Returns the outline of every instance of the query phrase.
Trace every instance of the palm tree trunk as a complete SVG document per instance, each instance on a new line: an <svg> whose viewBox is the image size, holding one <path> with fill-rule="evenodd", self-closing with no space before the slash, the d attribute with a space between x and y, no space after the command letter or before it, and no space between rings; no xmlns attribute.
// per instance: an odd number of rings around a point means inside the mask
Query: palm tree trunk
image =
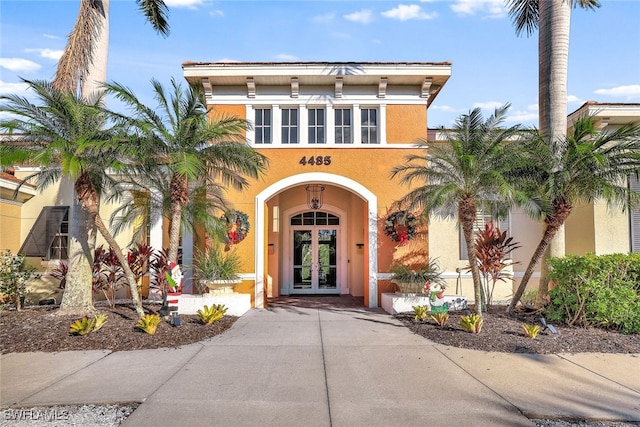
<svg viewBox="0 0 640 427"><path fill-rule="evenodd" d="M526 269L519 285L508 307L507 312L512 314L514 312L516 304L519 302L534 271L537 264L542 258L550 244L557 230L554 227L547 225L542 238L534 252Z"/></svg>
<svg viewBox="0 0 640 427"><path fill-rule="evenodd" d="M97 11L95 24L96 28L96 33L95 40L93 44L92 60L89 65L86 75L84 76L80 86L82 96L87 99L96 94L104 92L104 88L101 85L107 81L107 68L109 44L109 9L110 7L109 0L93 0L93 4Z"/></svg>
<svg viewBox="0 0 640 427"><path fill-rule="evenodd" d="M473 240L474 233L473 229L476 218L477 211L474 199L462 199L459 204L458 209L458 213L459 221L462 226L465 239L467 246L467 251L474 287L475 310L478 315L482 316L482 295L480 274L477 262L476 249Z"/></svg>
<svg viewBox="0 0 640 427"><path fill-rule="evenodd" d="M127 259L126 259L120 246L112 236L99 215L96 215L94 220L99 231L109 246L113 249L120 264L125 272L130 289L131 294L137 314L141 317L145 315L137 287L138 285L135 276L128 263Z"/></svg>
<svg viewBox="0 0 640 427"><path fill-rule="evenodd" d="M507 309L508 313L513 313L516 305L522 296L527 285L539 260L541 260L547 249L550 245L559 229L562 228L565 222L572 210L571 204L565 200L561 199L556 199L553 203L553 210L554 214L546 220L547 225L545 231L541 240L533 255L520 283ZM538 299L540 301L544 299L548 290L547 282L543 282L541 277L539 286Z"/></svg>
<svg viewBox="0 0 640 427"><path fill-rule="evenodd" d="M173 262L177 264L178 253L178 249L180 242L180 230L181 224L182 208L188 201L188 185L186 177L174 173L170 185L171 210L169 241L168 261Z"/></svg>
<svg viewBox="0 0 640 427"><path fill-rule="evenodd" d="M136 311L140 317L144 316L144 312L138 292L136 279L123 253L121 248L107 228L99 214L99 197L95 189L91 183L90 178L86 173L82 173L77 179L74 185L78 198L87 211L91 214L94 224L109 246L113 249L120 264L125 272Z"/></svg>
<svg viewBox="0 0 640 427"><path fill-rule="evenodd" d="M93 225L90 213L81 205L75 195L70 208L69 217L68 270L66 277L65 289L63 294L59 312L62 315L72 314L81 316L94 314L95 310L93 305L92 284L93 253L95 246L95 239L90 238ZM63 178L61 186L66 182ZM73 188L69 182L68 186Z"/></svg>
<svg viewBox="0 0 640 427"><path fill-rule="evenodd" d="M567 0L539 0L539 125L540 133L546 136L550 142L565 139L567 130L567 81L570 33L571 1ZM564 227L559 227L549 247L549 255L544 257L541 269L541 283L548 284L547 265L547 257L560 257L565 255L565 238Z"/></svg>

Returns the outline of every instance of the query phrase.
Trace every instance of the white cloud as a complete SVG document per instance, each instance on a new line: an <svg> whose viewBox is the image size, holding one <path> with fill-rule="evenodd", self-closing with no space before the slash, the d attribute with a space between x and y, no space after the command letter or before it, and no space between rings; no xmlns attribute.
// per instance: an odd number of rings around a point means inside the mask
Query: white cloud
<svg viewBox="0 0 640 427"><path fill-rule="evenodd" d="M344 15L344 18L350 21L357 22L365 24L370 23L373 19L373 15L371 10L367 9L363 9L363 10L351 13L351 14Z"/></svg>
<svg viewBox="0 0 640 427"><path fill-rule="evenodd" d="M427 13L418 5L406 5L400 4L395 8L381 13L384 17L393 19L397 19L402 21L414 19L426 20L435 18L437 15L437 13Z"/></svg>
<svg viewBox="0 0 640 427"><path fill-rule="evenodd" d="M14 94L25 95L29 87L27 83L21 83L23 82L18 83L6 82L0 80L0 94Z"/></svg>
<svg viewBox="0 0 640 427"><path fill-rule="evenodd" d="M494 110L503 106L505 102L493 101L490 101L486 102L478 102L473 104L473 108L480 108L484 110Z"/></svg>
<svg viewBox="0 0 640 427"><path fill-rule="evenodd" d="M63 50L43 49L25 49L25 52L29 53L34 52L38 53L41 57L58 61L62 55L64 51Z"/></svg>
<svg viewBox="0 0 640 427"><path fill-rule="evenodd" d="M41 67L41 65L29 60L18 58L0 58L0 67L16 72L33 72L39 70Z"/></svg>
<svg viewBox="0 0 640 427"><path fill-rule="evenodd" d="M334 20L335 16L335 13L331 12L332 13L328 13L320 15L315 16L311 19L313 22L320 23L328 23Z"/></svg>
<svg viewBox="0 0 640 427"><path fill-rule="evenodd" d="M574 95L568 95L567 97L567 101L568 103L577 104L581 104L585 102L580 98Z"/></svg>
<svg viewBox="0 0 640 427"><path fill-rule="evenodd" d="M595 94L608 96L621 97L626 98L627 100L640 97L640 84L635 84L633 85L627 85L619 86L607 89L598 89L594 91Z"/></svg>
<svg viewBox="0 0 640 427"><path fill-rule="evenodd" d="M537 112L521 111L514 111L513 113L509 113L507 117L505 118L505 122L520 124L531 124L531 122L537 122L539 117Z"/></svg>
<svg viewBox="0 0 640 427"><path fill-rule="evenodd" d="M209 12L208 14L211 16L224 16L224 12L221 10L218 9L210 11Z"/></svg>
<svg viewBox="0 0 640 427"><path fill-rule="evenodd" d="M226 58L222 58L220 59L219 59L215 62L224 63L230 62L232 63L239 62L243 62L241 61L236 59Z"/></svg>
<svg viewBox="0 0 640 427"><path fill-rule="evenodd" d="M473 15L477 13L482 13L486 14L491 18L501 18L507 16L507 11L504 5L504 0L456 0L455 3L450 6L455 13L462 15Z"/></svg>
<svg viewBox="0 0 640 427"><path fill-rule="evenodd" d="M292 62L299 61L299 59L297 56L288 54L277 54L276 57L277 60L288 62Z"/></svg>
<svg viewBox="0 0 640 427"><path fill-rule="evenodd" d="M46 38L58 40L62 38L59 36L48 34L47 35L46 33L42 35Z"/></svg>
<svg viewBox="0 0 640 427"><path fill-rule="evenodd" d="M206 2L203 0L164 0L165 4L169 7L182 8L197 9L197 6L203 5Z"/></svg>
<svg viewBox="0 0 640 427"><path fill-rule="evenodd" d="M460 113L464 111L464 110L454 108L454 107L446 105L432 105L429 109L436 110L437 110L449 113Z"/></svg>

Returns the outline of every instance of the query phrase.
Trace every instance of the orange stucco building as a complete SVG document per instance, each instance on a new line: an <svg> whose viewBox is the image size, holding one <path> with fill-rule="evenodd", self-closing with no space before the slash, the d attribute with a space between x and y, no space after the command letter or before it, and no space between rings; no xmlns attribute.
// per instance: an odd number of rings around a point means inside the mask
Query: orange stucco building
<svg viewBox="0 0 640 427"><path fill-rule="evenodd" d="M427 108L451 75L451 63L184 63L183 68L186 80L203 85L211 114L233 114L253 124L246 134L246 142L269 159L269 168L263 178L252 183L248 190L228 194L234 208L249 214L252 230L246 240L236 246L245 261L245 281L239 290L252 293L254 306L261 307L267 297L294 294L347 294L364 297L365 306L378 306L381 292L387 288L387 271L397 244L382 233L380 225L392 203L408 190L389 178L391 167L402 163L405 156L416 151L415 144L427 137ZM321 189L322 206L315 208L309 202L311 184Z"/></svg>

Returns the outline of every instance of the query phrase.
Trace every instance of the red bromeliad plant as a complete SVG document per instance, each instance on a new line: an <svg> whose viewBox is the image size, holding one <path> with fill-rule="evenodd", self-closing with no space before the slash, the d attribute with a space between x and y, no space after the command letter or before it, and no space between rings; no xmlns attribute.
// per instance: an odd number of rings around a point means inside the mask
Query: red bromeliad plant
<svg viewBox="0 0 640 427"><path fill-rule="evenodd" d="M139 289L140 291L142 277L150 271L150 260L153 254L153 250L151 246L145 243L137 243L133 249L129 251L127 258L130 267L135 277Z"/></svg>
<svg viewBox="0 0 640 427"><path fill-rule="evenodd" d="M150 288L155 289L161 293L163 300L166 296L168 287L167 274L171 272L168 265L169 253L168 247L164 249L154 253L150 260L150 270L152 273L152 279L150 284Z"/></svg>
<svg viewBox="0 0 640 427"><path fill-rule="evenodd" d="M509 258L509 254L516 249L521 247L518 243L514 242L512 237L507 237L507 231L502 231L491 222L485 224L484 229L476 232L475 247L479 270L484 278L484 288L482 293L483 301L483 310L486 310L486 305L491 305L492 303L495 286L498 281L504 281L508 277L503 270L515 263Z"/></svg>
<svg viewBox="0 0 640 427"><path fill-rule="evenodd" d="M100 247L96 249L96 256L94 260L94 272L98 269L97 278L94 274L94 292L102 291L110 306L113 308L115 307L115 300L117 291L128 284L127 276L118 259L114 250L111 247L108 252Z"/></svg>

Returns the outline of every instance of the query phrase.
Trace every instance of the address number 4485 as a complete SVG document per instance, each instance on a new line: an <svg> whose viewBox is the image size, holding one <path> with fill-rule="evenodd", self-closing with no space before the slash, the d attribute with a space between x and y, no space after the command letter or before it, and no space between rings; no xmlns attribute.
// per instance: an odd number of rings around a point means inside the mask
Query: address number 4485
<svg viewBox="0 0 640 427"><path fill-rule="evenodd" d="M299 163L304 166L304 165L308 165L327 166L331 164L331 156L304 156L300 159Z"/></svg>

